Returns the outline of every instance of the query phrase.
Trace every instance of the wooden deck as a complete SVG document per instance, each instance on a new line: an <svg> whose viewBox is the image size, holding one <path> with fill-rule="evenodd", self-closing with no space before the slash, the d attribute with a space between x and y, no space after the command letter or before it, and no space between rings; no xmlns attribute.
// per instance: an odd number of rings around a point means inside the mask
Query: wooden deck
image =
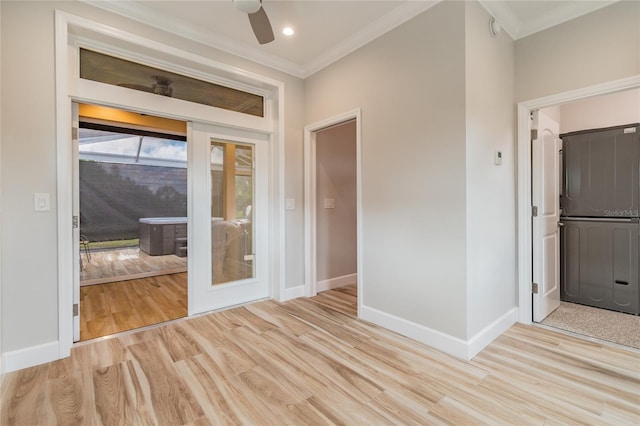
<svg viewBox="0 0 640 426"><path fill-rule="evenodd" d="M355 287L327 291L313 298L301 298L282 303L266 301L175 322L156 328L75 346L69 358L7 374L2 386L0 425L100 424L153 425L318 425L449 424L462 425L589 424L634 425L640 423L640 354L632 351L595 343L531 326L515 325L469 362L459 360L402 336L355 318L356 300Z"/></svg>
<svg viewBox="0 0 640 426"><path fill-rule="evenodd" d="M83 341L155 324L187 316L187 273L179 273L97 285L83 286L80 290L80 340Z"/></svg>
<svg viewBox="0 0 640 426"><path fill-rule="evenodd" d="M187 258L173 255L155 256L150 256L136 247L91 251L89 260L85 252L81 251L83 269L80 273L80 285L82 286L149 277L153 276L186 272L187 268Z"/></svg>

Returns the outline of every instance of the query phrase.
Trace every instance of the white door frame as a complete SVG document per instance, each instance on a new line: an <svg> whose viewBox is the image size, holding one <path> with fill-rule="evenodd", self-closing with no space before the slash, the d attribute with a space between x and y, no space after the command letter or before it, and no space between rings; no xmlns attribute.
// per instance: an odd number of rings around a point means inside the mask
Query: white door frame
<svg viewBox="0 0 640 426"><path fill-rule="evenodd" d="M317 240L316 231L317 227L316 219L316 135L318 131L353 120L356 122L356 199L357 235L357 268L358 278L357 282L358 304L358 318L360 314L362 303L362 288L364 280L362 269L362 254L363 250L362 239L362 156L361 123L361 109L357 109L305 126L304 131L304 187L305 195L304 199L305 209L305 274L304 295L310 297L317 294L317 261L316 254Z"/></svg>
<svg viewBox="0 0 640 426"><path fill-rule="evenodd" d="M532 177L531 164L530 115L531 111L581 99L640 87L640 75L630 77L557 94L517 103L517 195L517 228L518 272L517 276L518 286L518 322L526 324L532 324L532 272L533 268L532 251L531 181Z"/></svg>
<svg viewBox="0 0 640 426"><path fill-rule="evenodd" d="M73 266L75 259L72 232L72 178L71 113L72 102L83 102L136 111L186 121L192 121L260 132L270 135L269 166L269 248L270 258L278 260L270 263L270 297L280 299L285 287L284 270L285 225L284 202L284 116L284 83L115 28L61 11L55 12L56 151L57 179L56 205L58 240L57 250L58 256L58 359L69 356L73 341L73 319L72 315L74 275ZM242 88L253 88L265 96L266 117L256 117L168 98L160 100L151 94L79 79L77 54L74 50L80 43L101 50L112 51L117 57L129 52L141 61L173 71ZM187 64L198 64L200 71L190 69ZM148 58L149 52L153 52L154 58ZM207 75L200 69L208 69ZM81 42L77 37L82 33Z"/></svg>

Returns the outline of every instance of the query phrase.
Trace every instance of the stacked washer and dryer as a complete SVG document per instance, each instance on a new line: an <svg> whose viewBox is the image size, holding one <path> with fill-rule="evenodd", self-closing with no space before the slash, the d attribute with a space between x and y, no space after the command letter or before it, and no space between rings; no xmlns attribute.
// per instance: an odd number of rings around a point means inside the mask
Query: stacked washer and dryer
<svg viewBox="0 0 640 426"><path fill-rule="evenodd" d="M640 314L639 265L640 216L639 211L640 185L640 124L572 132L561 135L563 143L563 185L561 199L561 300L634 314Z"/></svg>

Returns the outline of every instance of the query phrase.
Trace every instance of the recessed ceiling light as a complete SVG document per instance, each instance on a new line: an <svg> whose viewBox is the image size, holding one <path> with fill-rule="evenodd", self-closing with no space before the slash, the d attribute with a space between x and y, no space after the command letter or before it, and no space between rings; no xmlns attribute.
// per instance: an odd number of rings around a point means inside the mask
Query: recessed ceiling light
<svg viewBox="0 0 640 426"><path fill-rule="evenodd" d="M296 32L290 27L285 27L282 31L282 33L286 36L291 36Z"/></svg>

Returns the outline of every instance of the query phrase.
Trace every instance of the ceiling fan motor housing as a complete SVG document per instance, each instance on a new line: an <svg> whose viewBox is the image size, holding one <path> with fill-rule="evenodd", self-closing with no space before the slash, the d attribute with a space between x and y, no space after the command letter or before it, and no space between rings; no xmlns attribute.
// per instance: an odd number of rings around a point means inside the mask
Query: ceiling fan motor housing
<svg viewBox="0 0 640 426"><path fill-rule="evenodd" d="M239 10L245 13L249 14L257 12L261 6L261 0L233 0Z"/></svg>

